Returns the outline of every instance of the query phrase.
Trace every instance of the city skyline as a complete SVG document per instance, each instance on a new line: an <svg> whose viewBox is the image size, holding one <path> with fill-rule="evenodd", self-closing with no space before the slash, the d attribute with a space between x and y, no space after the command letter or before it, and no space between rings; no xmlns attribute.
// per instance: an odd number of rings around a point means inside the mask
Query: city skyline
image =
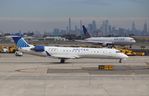
<svg viewBox="0 0 149 96"><path fill-rule="evenodd" d="M19 30L15 32L7 32L6 31L7 36L9 34L32 34L32 33L37 35L50 36L57 36L70 35L83 36L82 24L83 25L85 25L88 31L91 36L135 36L133 35L140 36L144 36L149 35L148 25L146 21L142 25L142 26L141 30L137 28L136 23L136 21L132 21L129 27L129 28L118 27L113 25L112 22L107 19L103 20L100 24L101 25L98 25L96 20L92 20L92 21L87 23L87 24L82 23L82 20L79 21L81 22L77 25L73 25L72 27L72 20L69 16L67 24L63 26L65 26L65 28L61 28L57 27L53 29L51 30L53 31L40 31L36 30L36 31L31 30L25 31ZM0 33L4 33L6 32L4 32L2 32L0 29Z"/></svg>
<svg viewBox="0 0 149 96"><path fill-rule="evenodd" d="M101 25L97 27L97 24L95 20L91 20L93 21L85 25L89 33L92 36L132 36L134 35L139 36L143 35L141 36L149 35L148 27L146 26L148 26L147 22L144 22L143 27L144 28L140 30L136 27L136 23L134 20L132 23L130 27L131 28L125 28L113 26L109 20L107 19L108 20L103 20L101 24L99 24ZM82 24L82 21L80 21L80 27L79 27L75 25L74 29L71 29L71 18L69 18L68 27L67 25L66 29L63 29L55 28L51 34L48 35L50 35L61 36L65 34L74 34L78 36L83 35L82 25L83 25L85 24Z"/></svg>
<svg viewBox="0 0 149 96"><path fill-rule="evenodd" d="M90 18L92 17L83 18L85 17L75 18L68 17L61 19L60 18L55 21L52 19L51 21L51 18L42 18L44 19L36 18L26 18L26 20L23 19L25 18L12 18L14 19L9 18L5 18L1 19L0 17L0 32L5 32L3 33L12 32L17 32L21 30L23 32L33 31L44 32L51 32L56 28L65 30L67 26L68 28L69 26L69 18L71 18L71 29L74 30L75 28L75 26L80 27L80 20L81 20L83 25L86 25L90 23L94 20L95 20L97 24L97 28L99 28L104 20L108 20L110 24L111 25L118 28L121 27L119 28L131 29L132 23L135 22L135 25L136 29L141 30L143 30L144 24L145 23L147 23L147 30L149 30L148 18L143 19L145 18L144 17L142 18L117 18L119 17L112 18L108 18L100 17L96 17Z"/></svg>

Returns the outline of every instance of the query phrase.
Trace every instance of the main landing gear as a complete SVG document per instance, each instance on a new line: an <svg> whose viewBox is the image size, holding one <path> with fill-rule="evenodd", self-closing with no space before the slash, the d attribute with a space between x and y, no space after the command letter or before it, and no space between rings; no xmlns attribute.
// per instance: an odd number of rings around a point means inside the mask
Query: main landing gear
<svg viewBox="0 0 149 96"><path fill-rule="evenodd" d="M60 59L60 63L65 63L65 59Z"/></svg>
<svg viewBox="0 0 149 96"><path fill-rule="evenodd" d="M130 45L129 47L131 50L132 46L132 45Z"/></svg>
<svg viewBox="0 0 149 96"><path fill-rule="evenodd" d="M122 59L119 59L119 63L122 63Z"/></svg>
<svg viewBox="0 0 149 96"><path fill-rule="evenodd" d="M116 47L112 44L108 44L107 47L109 48L113 48Z"/></svg>

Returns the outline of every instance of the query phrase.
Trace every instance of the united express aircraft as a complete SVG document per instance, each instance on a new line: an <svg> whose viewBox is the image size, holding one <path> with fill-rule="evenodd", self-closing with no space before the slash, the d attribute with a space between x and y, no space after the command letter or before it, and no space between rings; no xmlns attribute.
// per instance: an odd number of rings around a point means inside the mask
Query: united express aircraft
<svg viewBox="0 0 149 96"><path fill-rule="evenodd" d="M60 59L60 63L65 63L65 60L70 59L87 58L91 58L108 59L118 59L121 64L123 58L124 59L128 58L128 56L123 53L122 54L119 50L107 48L89 48L73 47L63 47L47 46L39 46L41 45L35 46L27 43L24 38L17 36L12 36L13 39L18 48L18 50L24 53L28 53L29 54L42 56L51 57L55 58Z"/></svg>

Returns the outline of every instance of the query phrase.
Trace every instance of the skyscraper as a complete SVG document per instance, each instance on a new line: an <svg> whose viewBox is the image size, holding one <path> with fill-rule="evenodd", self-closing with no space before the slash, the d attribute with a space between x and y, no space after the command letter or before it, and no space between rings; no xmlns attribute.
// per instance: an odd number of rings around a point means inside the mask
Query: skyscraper
<svg viewBox="0 0 149 96"><path fill-rule="evenodd" d="M93 31L96 31L96 21L94 19L92 22Z"/></svg>
<svg viewBox="0 0 149 96"><path fill-rule="evenodd" d="M71 33L71 18L69 18L69 22L68 29L70 35Z"/></svg>
<svg viewBox="0 0 149 96"><path fill-rule="evenodd" d="M81 34L83 30L82 27L82 20L80 20L80 32Z"/></svg>
<svg viewBox="0 0 149 96"><path fill-rule="evenodd" d="M143 33L144 35L148 35L147 28L147 23L145 21L143 29Z"/></svg>
<svg viewBox="0 0 149 96"><path fill-rule="evenodd" d="M136 29L134 20L132 23L132 31L131 29L133 35L134 34L135 34Z"/></svg>
<svg viewBox="0 0 149 96"><path fill-rule="evenodd" d="M108 20L104 20L101 27L101 31L103 32L103 36L105 36L109 35L109 21Z"/></svg>
<svg viewBox="0 0 149 96"><path fill-rule="evenodd" d="M89 34L93 36L93 25L92 24L88 24L88 32L91 33Z"/></svg>

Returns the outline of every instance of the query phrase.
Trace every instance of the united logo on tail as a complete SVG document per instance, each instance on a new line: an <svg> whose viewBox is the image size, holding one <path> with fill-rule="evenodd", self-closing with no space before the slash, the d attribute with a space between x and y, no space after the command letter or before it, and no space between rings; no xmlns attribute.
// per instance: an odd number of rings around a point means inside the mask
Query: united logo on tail
<svg viewBox="0 0 149 96"><path fill-rule="evenodd" d="M18 48L19 46L19 48L26 47L30 47L28 43L24 40L24 38L18 36L14 36L12 37Z"/></svg>

